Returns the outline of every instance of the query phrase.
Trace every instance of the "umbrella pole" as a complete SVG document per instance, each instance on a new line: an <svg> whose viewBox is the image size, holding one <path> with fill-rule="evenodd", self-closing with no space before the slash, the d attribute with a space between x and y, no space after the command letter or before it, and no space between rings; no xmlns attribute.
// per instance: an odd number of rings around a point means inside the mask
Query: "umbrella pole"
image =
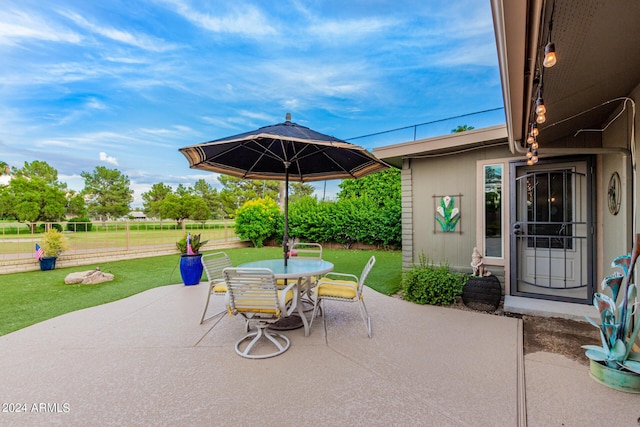
<svg viewBox="0 0 640 427"><path fill-rule="evenodd" d="M288 221L288 202L289 180L289 163L285 161L285 190L284 213L284 235L283 239L284 261L284 265L286 266L288 265L289 251L289 247L288 242L289 238Z"/></svg>

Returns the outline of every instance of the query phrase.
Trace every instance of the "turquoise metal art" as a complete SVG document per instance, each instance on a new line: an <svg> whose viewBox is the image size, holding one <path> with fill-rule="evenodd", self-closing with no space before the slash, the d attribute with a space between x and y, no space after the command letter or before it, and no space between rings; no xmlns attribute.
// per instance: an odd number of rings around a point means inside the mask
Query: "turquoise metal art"
<svg viewBox="0 0 640 427"><path fill-rule="evenodd" d="M612 369L632 372L640 375L640 353L631 350L640 332L640 316L638 312L637 287L633 282L633 272L637 259L640 254L640 234L637 234L633 253L617 257L612 261L612 267L620 268L622 272L616 272L603 280L601 285L603 292L607 287L610 291L611 296L601 293L594 293L594 304L600 315L600 324L587 317L588 321L599 329L602 346L590 345L584 345L586 356L594 362L598 362ZM619 295L623 296L620 304L615 306Z"/></svg>
<svg viewBox="0 0 640 427"><path fill-rule="evenodd" d="M454 207L454 199L450 196L445 196L440 198L440 205L436 209L437 214L436 219L439 224L444 232L454 232L457 224L460 218L460 213L458 208Z"/></svg>

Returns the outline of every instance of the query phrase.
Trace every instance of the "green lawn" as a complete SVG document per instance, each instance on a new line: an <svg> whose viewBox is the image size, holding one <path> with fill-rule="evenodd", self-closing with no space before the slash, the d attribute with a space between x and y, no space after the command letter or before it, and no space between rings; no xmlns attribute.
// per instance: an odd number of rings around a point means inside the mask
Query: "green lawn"
<svg viewBox="0 0 640 427"><path fill-rule="evenodd" d="M158 257L134 259L89 265L43 272L38 271L0 275L0 336L28 326L69 312L118 300L158 286L181 283L178 254ZM323 249L323 258L335 265L335 271L359 275L370 256L375 254L377 261L367 280L367 285L378 291L389 295L399 291L401 284L401 251L332 250ZM115 281L95 285L64 285L64 278L68 273L93 269L99 265L102 271L115 274ZM235 265L254 260L282 257L282 248L267 248L241 248L224 250Z"/></svg>

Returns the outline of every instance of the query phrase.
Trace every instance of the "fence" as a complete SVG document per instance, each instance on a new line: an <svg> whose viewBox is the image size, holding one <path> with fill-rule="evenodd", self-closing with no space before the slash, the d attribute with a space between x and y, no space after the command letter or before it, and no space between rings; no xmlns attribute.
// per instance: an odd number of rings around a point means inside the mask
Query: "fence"
<svg viewBox="0 0 640 427"><path fill-rule="evenodd" d="M95 222L91 223L69 222L40 224L33 232L26 224L18 223L0 222L0 274L13 272L35 270L39 268L34 258L35 244L39 242L41 230L52 226L62 230L67 239L68 246L56 264L62 267L67 266L89 264L98 261L108 261L178 253L176 242L184 237L187 232L201 235L201 240L209 240L202 250L218 247L228 247L246 244L235 236L234 221L186 222L179 228L175 222L162 221L116 221L114 222Z"/></svg>

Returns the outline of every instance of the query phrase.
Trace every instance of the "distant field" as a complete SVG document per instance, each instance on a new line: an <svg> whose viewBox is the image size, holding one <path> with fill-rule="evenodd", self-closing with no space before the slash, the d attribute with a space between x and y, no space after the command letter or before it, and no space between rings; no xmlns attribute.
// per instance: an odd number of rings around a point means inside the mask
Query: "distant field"
<svg viewBox="0 0 640 427"><path fill-rule="evenodd" d="M175 222L146 222L123 221L106 223L96 222L91 223L91 231L68 231L66 223L61 223L62 229L69 242L69 253L103 249L126 249L162 245L173 245L184 236L185 232L201 235L202 240L222 240L235 239L234 221L210 221L204 224L200 223L187 223L184 230L177 228ZM13 222L0 222L0 260L23 257L34 252L35 244L39 239L40 232L31 233L26 225Z"/></svg>

